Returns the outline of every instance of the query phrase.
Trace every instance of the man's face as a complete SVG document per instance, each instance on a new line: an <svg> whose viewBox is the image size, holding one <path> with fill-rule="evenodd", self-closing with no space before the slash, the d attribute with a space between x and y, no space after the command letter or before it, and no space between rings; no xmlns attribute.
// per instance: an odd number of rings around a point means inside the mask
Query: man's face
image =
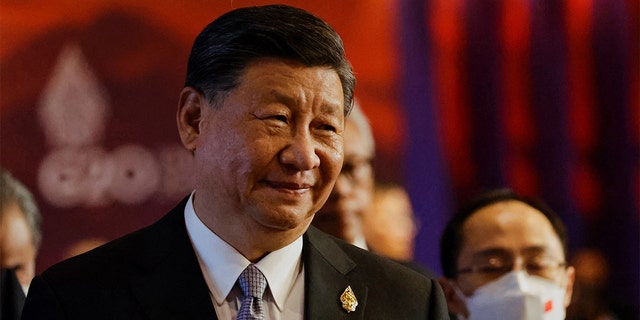
<svg viewBox="0 0 640 320"><path fill-rule="evenodd" d="M374 152L369 148L360 129L353 120L347 118L345 127L344 142L344 162L342 170L327 202L316 215L313 221L313 225L326 232L351 243L358 237L362 235L361 227L363 214L369 207L372 199L374 180L371 162Z"/></svg>
<svg viewBox="0 0 640 320"><path fill-rule="evenodd" d="M4 210L1 216L0 227L0 266L4 268L11 269L15 268L16 275L23 288L28 287L35 274L36 245L35 245L32 233L23 213L17 204L9 204Z"/></svg>
<svg viewBox="0 0 640 320"><path fill-rule="evenodd" d="M460 254L457 261L458 270L474 268L489 270L494 267L514 265L511 270L528 270L526 266L545 265L554 266L538 275L554 282L562 288L566 288L565 307L569 303L572 291L573 277L573 267L564 267L565 257L561 243L550 222L542 213L524 203L517 201L507 201L493 204L479 210L468 218L462 226L463 242ZM465 273L461 271L454 281L465 296L471 296L475 290L484 285L495 280L500 274L473 272Z"/></svg>
<svg viewBox="0 0 640 320"><path fill-rule="evenodd" d="M403 189L399 187L391 189L377 190L374 195L373 204L364 219L364 225L365 237L371 250L398 260L405 261L413 260L414 248L414 240L417 233L417 227L414 219L414 215L409 194Z"/></svg>
<svg viewBox="0 0 640 320"><path fill-rule="evenodd" d="M207 221L214 221L221 229L213 231L219 234L227 228L232 232L241 233L249 238L256 234L284 231L298 236L306 230L314 214L326 200L339 173L343 159L344 101L341 83L337 73L333 70L325 67L306 67L299 64L277 59L260 59L248 65L239 80L239 86L227 93L219 109L209 106L199 109L197 128L187 128L198 131L196 139L184 145L193 148L196 167L197 183L194 201L196 212Z"/></svg>

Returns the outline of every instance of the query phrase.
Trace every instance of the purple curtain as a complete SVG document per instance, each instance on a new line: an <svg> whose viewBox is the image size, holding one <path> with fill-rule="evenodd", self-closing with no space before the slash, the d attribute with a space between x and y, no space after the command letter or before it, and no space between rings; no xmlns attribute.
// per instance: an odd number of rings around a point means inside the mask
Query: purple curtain
<svg viewBox="0 0 640 320"><path fill-rule="evenodd" d="M637 1L593 0L589 9L590 27L583 30L568 29L567 19L572 18L568 1L539 0L528 2L528 57L525 70L519 77L526 83L527 94L521 98L530 111L526 120L533 132L534 142L527 156L532 164L529 174L535 177L521 192L540 197L561 215L568 228L571 253L580 248L594 248L604 252L611 266L609 291L612 298L637 315L640 289L640 245L638 196L640 176L638 100L638 34ZM456 205L475 193L488 188L521 186L525 183L512 176L515 147L509 137L505 116L514 106L505 102L504 63L506 51L503 37L505 13L510 14L507 2L498 0L456 0L459 6L453 19L461 25L460 66L459 75L464 114L469 120L467 145L473 170L471 178L463 181L454 181L456 166L448 165L452 160L443 149L451 139L437 128L444 120L438 111L450 106L438 104L438 75L432 53L439 44L429 28L436 0L401 0L401 102L408 116L409 136L405 179L422 226L417 241L417 260L440 272L438 243L441 232ZM572 104L576 96L592 105L593 123L573 123L586 120ZM571 39L586 34L589 42L586 52L576 57ZM570 78L589 76L579 80L591 85L594 90L576 93L571 91ZM574 127L592 129L587 135L591 140L587 147L577 146ZM576 172L585 169L593 173L586 189ZM587 70L577 69L569 58L584 59ZM581 193L595 189L588 197Z"/></svg>

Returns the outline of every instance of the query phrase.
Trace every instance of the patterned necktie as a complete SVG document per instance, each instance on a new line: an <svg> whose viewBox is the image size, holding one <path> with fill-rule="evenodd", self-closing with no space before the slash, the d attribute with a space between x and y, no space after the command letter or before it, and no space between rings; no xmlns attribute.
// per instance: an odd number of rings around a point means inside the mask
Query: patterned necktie
<svg viewBox="0 0 640 320"><path fill-rule="evenodd" d="M265 313L263 305L262 297L267 285L266 279L262 273L254 264L250 264L241 274L238 279L238 283L244 294L244 299L237 316L237 320L263 320L265 317Z"/></svg>

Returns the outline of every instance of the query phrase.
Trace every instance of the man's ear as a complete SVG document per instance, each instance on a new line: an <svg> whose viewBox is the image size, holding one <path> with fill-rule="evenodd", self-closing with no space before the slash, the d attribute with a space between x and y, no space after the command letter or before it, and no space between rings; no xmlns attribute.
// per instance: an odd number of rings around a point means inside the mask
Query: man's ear
<svg viewBox="0 0 640 320"><path fill-rule="evenodd" d="M445 296L450 314L462 315L468 318L469 314L465 303L460 296L461 292L455 288L456 285L454 280L447 279L447 278L442 277L438 279L438 281L442 288Z"/></svg>
<svg viewBox="0 0 640 320"><path fill-rule="evenodd" d="M200 132L200 122L202 119L202 108L209 107L203 95L192 87L185 87L180 94L179 103L176 117L179 134L183 144L189 151L195 151L198 145L198 139Z"/></svg>
<svg viewBox="0 0 640 320"><path fill-rule="evenodd" d="M566 287L565 297L564 302L564 307L568 307L571 302L573 291L573 287L575 279L575 270L573 266L569 266L566 271L567 280Z"/></svg>

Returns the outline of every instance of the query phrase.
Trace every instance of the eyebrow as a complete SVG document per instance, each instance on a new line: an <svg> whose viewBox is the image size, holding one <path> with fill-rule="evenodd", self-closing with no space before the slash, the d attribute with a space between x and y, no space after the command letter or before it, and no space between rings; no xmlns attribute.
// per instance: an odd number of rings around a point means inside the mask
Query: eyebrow
<svg viewBox="0 0 640 320"><path fill-rule="evenodd" d="M322 113L326 113L332 115L342 115L344 112L344 106L338 106L338 108L337 108L331 104L325 103L323 103L321 107L321 111Z"/></svg>
<svg viewBox="0 0 640 320"><path fill-rule="evenodd" d="M502 248L492 247L493 248L488 248L474 253L472 256L473 259L480 258L495 256L510 257L514 255L508 250Z"/></svg>
<svg viewBox="0 0 640 320"><path fill-rule="evenodd" d="M515 254L509 250L503 248L495 247L491 247L474 253L472 256L474 258L482 258L494 256L511 257ZM558 258L553 255L549 253L549 248L545 246L538 245L534 246L530 246L523 249L520 253L525 257L534 256L542 254L546 254L553 257Z"/></svg>
<svg viewBox="0 0 640 320"><path fill-rule="evenodd" d="M523 255L527 255L527 256L543 254L552 255L548 253L550 252L549 251L548 247L544 246L530 246L532 247L528 247L523 250L522 251Z"/></svg>
<svg viewBox="0 0 640 320"><path fill-rule="evenodd" d="M300 104L299 98L287 95L274 89L268 93L269 100L273 98L273 101L277 102L281 102L288 106ZM320 108L321 113L332 115L339 115L343 114L344 110L344 106L340 107L339 105L337 108L332 104L326 102L321 105L321 110Z"/></svg>

